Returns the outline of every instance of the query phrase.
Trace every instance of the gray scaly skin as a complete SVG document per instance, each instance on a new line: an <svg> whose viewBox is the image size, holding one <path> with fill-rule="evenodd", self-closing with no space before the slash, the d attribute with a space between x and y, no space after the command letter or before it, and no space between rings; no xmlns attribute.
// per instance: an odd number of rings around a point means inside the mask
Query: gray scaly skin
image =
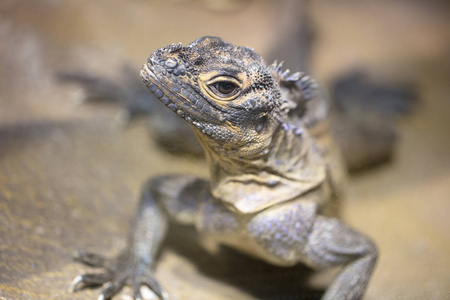
<svg viewBox="0 0 450 300"><path fill-rule="evenodd" d="M328 134L327 103L316 94L314 81L302 73L282 72L279 63L267 67L260 56L250 48L235 46L216 37L203 37L184 47L180 44L172 44L151 54L141 73L144 83L164 104L191 125L204 148L210 167L210 181L190 176L168 176L153 179L145 186L137 215L132 224L127 247L116 259L107 259L97 255L81 251L77 255L78 261L107 269L103 274L86 274L78 276L73 283L73 289L88 285L105 285L99 299L109 299L126 284L132 286L134 299L141 299L140 286L147 285L162 299L169 299L167 294L153 276L154 259L166 230L169 218L179 223L194 226L202 238L217 244L225 244L273 264L286 267L301 263L316 269L343 266L341 270L326 291L322 299L327 300L361 299L377 261L377 250L370 238L350 228L334 216L337 201L341 196L342 175L339 157Z"/></svg>

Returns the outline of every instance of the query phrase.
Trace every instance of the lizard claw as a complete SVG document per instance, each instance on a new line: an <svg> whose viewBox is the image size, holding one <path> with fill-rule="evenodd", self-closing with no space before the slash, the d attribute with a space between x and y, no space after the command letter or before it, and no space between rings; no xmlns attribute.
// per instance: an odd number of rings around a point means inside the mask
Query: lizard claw
<svg viewBox="0 0 450 300"><path fill-rule="evenodd" d="M90 286L94 286L101 285L111 280L112 278L112 274L108 273L100 273L96 274L87 274L79 275L75 277L71 284L70 289L71 292L75 292L85 287Z"/></svg>
<svg viewBox="0 0 450 300"><path fill-rule="evenodd" d="M133 297L134 300L141 300L149 298L150 297L143 297L142 294L146 296L151 293L155 294L160 300L169 300L169 296L167 292L162 289L158 291L150 287L146 284L142 283L134 286Z"/></svg>
<svg viewBox="0 0 450 300"><path fill-rule="evenodd" d="M82 282L82 275L77 275L79 276L76 276L73 280L69 289L70 292L73 293L77 291L79 287L79 286Z"/></svg>
<svg viewBox="0 0 450 300"><path fill-rule="evenodd" d="M86 287L100 286L103 285L103 288L97 300L103 300L110 299L122 289L126 285L131 285L133 292L133 299L138 300L142 300L141 287L146 286L161 300L168 300L168 294L161 286L158 281L153 277L152 266L149 261L139 259L127 251L122 253L113 259L108 259L96 254L83 251L77 251L74 256L75 260L90 266L99 267L106 269L104 272L92 274L89 273L76 276L72 282L70 289L73 293Z"/></svg>
<svg viewBox="0 0 450 300"><path fill-rule="evenodd" d="M150 276L145 277L147 278L142 278L141 281L134 285L134 295L139 295L141 300L142 300L141 289L144 286L151 290L152 292L162 300L168 300L168 294L154 278ZM140 298L135 298L136 300Z"/></svg>
<svg viewBox="0 0 450 300"><path fill-rule="evenodd" d="M110 283L105 284L103 289L101 293L98 297L97 300L102 300L109 299L116 294L123 288L124 284L124 282L116 283L108 282Z"/></svg>

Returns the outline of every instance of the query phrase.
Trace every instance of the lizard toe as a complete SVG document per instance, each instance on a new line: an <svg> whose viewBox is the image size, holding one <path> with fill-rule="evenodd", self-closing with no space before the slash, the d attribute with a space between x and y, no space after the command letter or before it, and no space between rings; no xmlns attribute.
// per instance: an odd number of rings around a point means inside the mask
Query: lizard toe
<svg viewBox="0 0 450 300"><path fill-rule="evenodd" d="M107 272L103 273L89 273L76 276L72 282L70 289L71 292L75 292L85 287L102 285L111 280L112 278L112 274Z"/></svg>
<svg viewBox="0 0 450 300"><path fill-rule="evenodd" d="M78 262L94 267L99 268L108 268L109 264L109 259L106 258L101 255L82 250L78 250L73 253L73 259Z"/></svg>
<svg viewBox="0 0 450 300"><path fill-rule="evenodd" d="M110 299L122 289L125 284L123 281L121 282L109 282L105 284L103 289L97 299L98 300L105 300Z"/></svg>

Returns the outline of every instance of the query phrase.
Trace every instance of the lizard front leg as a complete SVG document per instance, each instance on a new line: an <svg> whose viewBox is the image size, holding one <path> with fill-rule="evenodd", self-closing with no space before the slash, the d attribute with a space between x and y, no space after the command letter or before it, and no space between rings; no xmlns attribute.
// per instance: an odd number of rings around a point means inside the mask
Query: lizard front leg
<svg viewBox="0 0 450 300"><path fill-rule="evenodd" d="M378 253L374 243L366 236L352 229L341 221L333 218L317 216L304 251L310 263L313 267L320 268L338 266L344 267L328 288L322 300L354 300L361 299L365 291L377 261Z"/></svg>
<svg viewBox="0 0 450 300"><path fill-rule="evenodd" d="M196 178L184 176L170 176L152 179L144 188L138 210L131 224L126 249L115 258L108 259L103 256L79 250L75 257L76 260L88 265L106 269L100 273L79 275L73 280L72 290L77 290L85 286L94 286L103 285L103 289L100 294L99 300L108 299L117 293L126 285L132 286L133 298L137 300L142 298L140 291L141 286L146 285L162 300L168 299L167 294L155 278L153 274L156 256L167 230L168 219L171 218L180 223L189 224L193 223L197 214L199 203L208 193L209 186L207 182Z"/></svg>
<svg viewBox="0 0 450 300"><path fill-rule="evenodd" d="M341 221L335 218L318 215L318 205L313 194L305 195L302 199L278 205L252 215L241 215L230 210L222 204L211 202L204 206L202 215L199 219L198 230L220 243L226 244L272 264L287 267L302 263L316 269L324 269L342 265L342 269L323 295L322 300L356 300L362 297L374 268L377 258L377 250L373 242L366 236L352 229Z"/></svg>
<svg viewBox="0 0 450 300"><path fill-rule="evenodd" d="M315 269L322 269L337 266L342 266L342 270L333 281L324 294L321 300L354 300L361 299L376 264L378 253L374 243L367 237L351 228L338 219L318 215L316 204L305 197L305 199L288 203L269 209L258 214L247 223L247 232L262 250L263 258L275 264L288 266L298 263L303 263Z"/></svg>

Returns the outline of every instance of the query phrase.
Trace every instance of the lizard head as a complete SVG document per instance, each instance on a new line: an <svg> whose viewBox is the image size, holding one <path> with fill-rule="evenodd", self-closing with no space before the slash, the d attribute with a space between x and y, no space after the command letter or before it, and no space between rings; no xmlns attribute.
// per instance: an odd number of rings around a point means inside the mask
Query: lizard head
<svg viewBox="0 0 450 300"><path fill-rule="evenodd" d="M260 55L250 48L235 46L217 37L203 37L185 46L178 44L171 44L154 52L143 67L141 72L141 76L144 82L153 94L168 107L191 124L200 140L205 147L231 156L248 157L257 156L267 152L274 132L280 124L280 109L281 95L276 73L272 68L265 65Z"/></svg>

